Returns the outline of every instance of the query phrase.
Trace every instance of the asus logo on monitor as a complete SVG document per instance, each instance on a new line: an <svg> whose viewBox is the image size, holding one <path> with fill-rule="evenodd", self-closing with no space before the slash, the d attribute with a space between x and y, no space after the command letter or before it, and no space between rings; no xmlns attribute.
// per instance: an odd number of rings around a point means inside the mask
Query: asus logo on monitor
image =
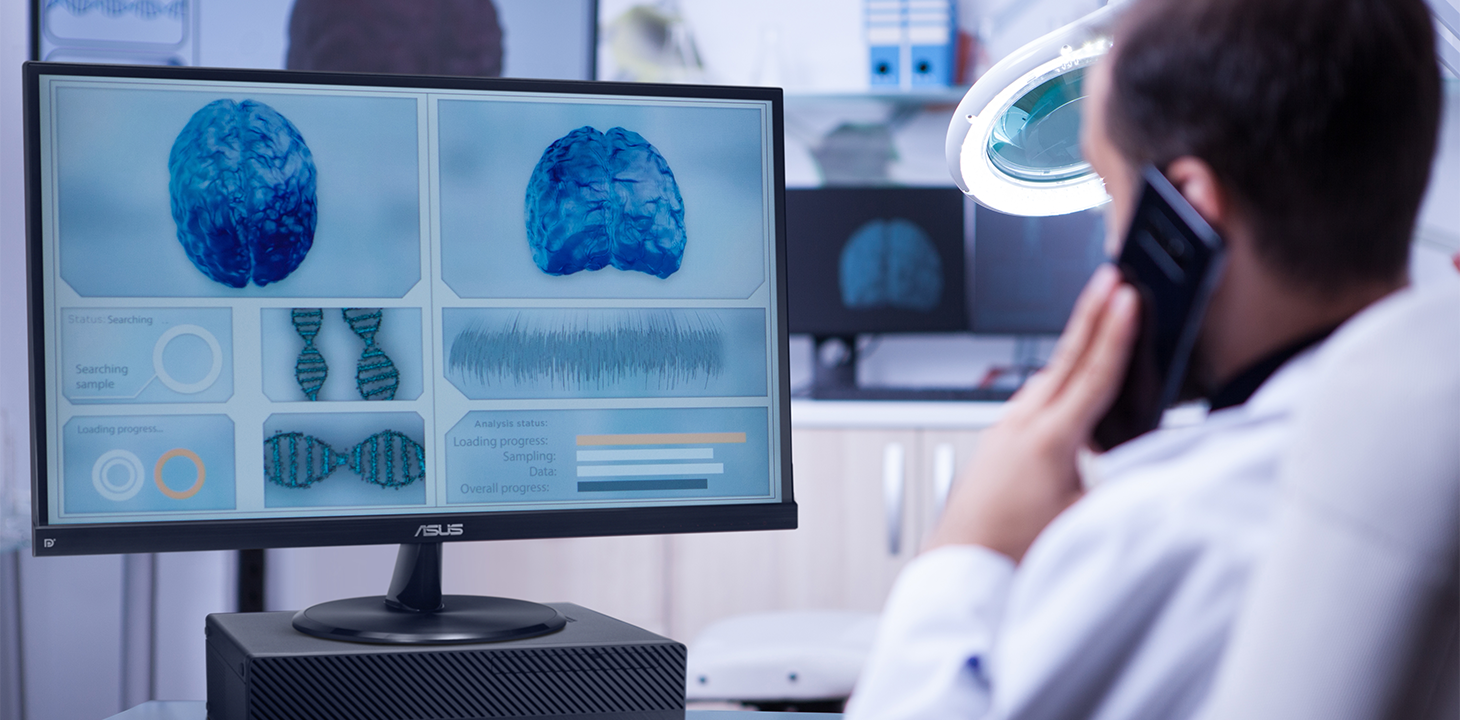
<svg viewBox="0 0 1460 720"><path fill-rule="evenodd" d="M415 533L415 537L423 537L458 536L464 534L463 523L454 523L445 525L437 524L421 525Z"/></svg>

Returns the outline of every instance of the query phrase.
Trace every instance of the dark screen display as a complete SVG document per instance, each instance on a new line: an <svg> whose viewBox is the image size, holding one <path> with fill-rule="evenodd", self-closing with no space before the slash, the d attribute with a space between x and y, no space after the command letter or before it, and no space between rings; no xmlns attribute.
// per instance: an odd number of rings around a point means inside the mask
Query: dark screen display
<svg viewBox="0 0 1460 720"><path fill-rule="evenodd" d="M830 335L899 332L956 332L968 329L964 298L964 195L954 188L824 188L786 190L789 315L790 332Z"/></svg>
<svg viewBox="0 0 1460 720"><path fill-rule="evenodd" d="M1063 329L1081 289L1099 264L1105 260L1103 217L1099 209L1052 217L1023 217L1007 215L970 202L971 216L968 247L970 328L976 333L1025 335L1034 334L1057 334Z"/></svg>

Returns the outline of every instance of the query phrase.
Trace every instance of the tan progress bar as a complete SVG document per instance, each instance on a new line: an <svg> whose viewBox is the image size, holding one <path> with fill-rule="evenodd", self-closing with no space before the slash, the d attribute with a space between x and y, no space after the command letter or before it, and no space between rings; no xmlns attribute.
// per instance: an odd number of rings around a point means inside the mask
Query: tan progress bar
<svg viewBox="0 0 1460 720"><path fill-rule="evenodd" d="M675 444L713 444L746 443L746 432L722 432L720 433L685 433L576 435L577 446L601 446Z"/></svg>

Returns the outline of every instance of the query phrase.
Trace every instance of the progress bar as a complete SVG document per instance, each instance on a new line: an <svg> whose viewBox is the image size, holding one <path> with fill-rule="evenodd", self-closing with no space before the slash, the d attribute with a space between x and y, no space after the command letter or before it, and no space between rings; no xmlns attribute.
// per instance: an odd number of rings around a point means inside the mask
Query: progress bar
<svg viewBox="0 0 1460 720"><path fill-rule="evenodd" d="M701 474L710 474L717 475L724 474L724 463L658 463L654 464L622 465L577 465L577 477L634 476Z"/></svg>
<svg viewBox="0 0 1460 720"><path fill-rule="evenodd" d="M576 450L576 458L578 462L646 461L644 460L704 460L713 459L714 453L713 448L676 448L672 449L635 449L613 450Z"/></svg>
<svg viewBox="0 0 1460 720"><path fill-rule="evenodd" d="M576 435L576 445L581 446L679 445L688 444L717 444L746 443L746 432L713 432L711 433L665 433L631 434Z"/></svg>
<svg viewBox="0 0 1460 720"><path fill-rule="evenodd" d="M704 490L708 488L708 479L653 479L646 480L578 481L578 492L612 492L635 491L697 490Z"/></svg>

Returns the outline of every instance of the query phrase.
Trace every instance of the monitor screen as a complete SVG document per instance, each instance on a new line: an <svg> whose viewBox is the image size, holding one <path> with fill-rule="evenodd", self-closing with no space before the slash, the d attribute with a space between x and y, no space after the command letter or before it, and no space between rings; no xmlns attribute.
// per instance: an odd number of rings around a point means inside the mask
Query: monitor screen
<svg viewBox="0 0 1460 720"><path fill-rule="evenodd" d="M490 76L591 80L595 78L596 0L89 0L32 0L34 59L49 61Z"/></svg>
<svg viewBox="0 0 1460 720"><path fill-rule="evenodd" d="M787 189L786 216L790 286L790 331L824 336L903 332L958 332L967 330L964 288L964 196L955 188L875 188Z"/></svg>
<svg viewBox="0 0 1460 720"><path fill-rule="evenodd" d="M52 554L570 536L793 527L786 358L781 94L779 90L29 63L25 73L37 553Z"/></svg>
<svg viewBox="0 0 1460 720"><path fill-rule="evenodd" d="M1051 217L1023 217L1004 214L969 201L967 238L968 312L971 330L976 333L1010 335L1052 335L1061 332L1072 311L1077 296L1100 263L1105 262L1103 209L1095 209Z"/></svg>

